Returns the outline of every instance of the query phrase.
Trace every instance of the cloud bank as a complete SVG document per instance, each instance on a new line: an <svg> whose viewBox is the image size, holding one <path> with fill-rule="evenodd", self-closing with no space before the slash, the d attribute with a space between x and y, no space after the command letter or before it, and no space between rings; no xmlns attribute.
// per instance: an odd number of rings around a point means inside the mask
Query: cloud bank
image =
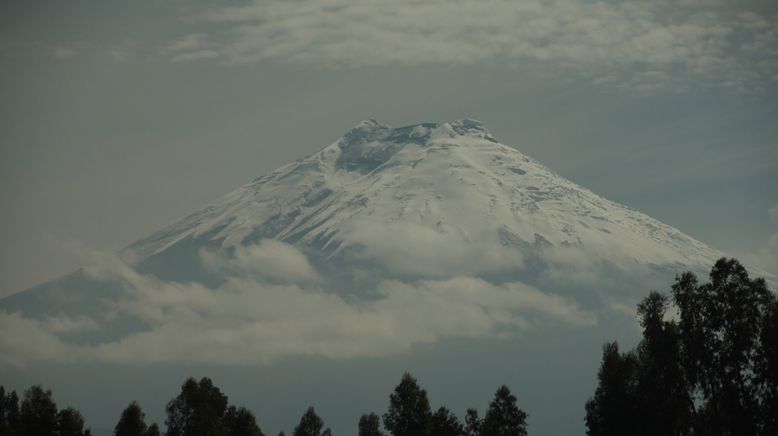
<svg viewBox="0 0 778 436"><path fill-rule="evenodd" d="M201 251L200 254L203 265L207 270L224 273L234 276L247 276L268 279L275 281L296 283L303 282L315 282L319 280L318 275L304 254L291 245L276 240L266 239L255 245L245 246L237 246L232 256L226 256L222 251Z"/></svg>
<svg viewBox="0 0 778 436"><path fill-rule="evenodd" d="M109 309L103 319L69 318L63 315L42 320L30 319L18 313L0 313L0 363L18 365L40 360L140 363L180 361L214 363L266 363L290 356L322 356L330 358L376 357L409 351L416 345L454 337L506 337L545 323L562 323L578 327L596 324L596 317L569 300L518 282L494 284L478 278L462 276L438 280L399 281L387 280L380 282L375 290L378 298L369 300L350 300L325 290L315 283L317 275L303 254L290 245L275 241L264 241L257 246L241 249L232 257L207 254L204 262L231 272L224 284L214 289L195 283L171 282L140 274L113 257L87 270L93 279L117 281L125 284L124 294L118 299L107 303ZM96 344L80 344L69 339L69 334L99 328L104 322L123 318L137 319L144 328L113 341ZM268 260L265 256L272 251L302 268L296 270L273 271L254 267L253 262ZM287 282L278 283L279 276Z"/></svg>
<svg viewBox="0 0 778 436"><path fill-rule="evenodd" d="M393 275L404 275L425 278L443 278L458 275L471 275L520 268L524 262L521 252L500 243L495 232L473 235L465 235L453 228L442 224L436 229L419 223L402 221L387 223L379 223L364 219L354 221L343 230L343 237L348 243L359 246L359 257L374 260Z"/></svg>
<svg viewBox="0 0 778 436"><path fill-rule="evenodd" d="M544 75L563 75L570 79L585 77L597 83L650 91L673 85L684 87L696 80L745 92L758 92L778 82L778 20L749 10L747 4L730 4L717 0L595 2L580 0L401 0L389 2L374 0L354 2L346 0L254 0L242 5L213 9L195 18L195 31L170 42L163 51L174 61L213 59L230 64L273 62L325 65L336 68L383 65L470 64L501 62L533 69Z"/></svg>

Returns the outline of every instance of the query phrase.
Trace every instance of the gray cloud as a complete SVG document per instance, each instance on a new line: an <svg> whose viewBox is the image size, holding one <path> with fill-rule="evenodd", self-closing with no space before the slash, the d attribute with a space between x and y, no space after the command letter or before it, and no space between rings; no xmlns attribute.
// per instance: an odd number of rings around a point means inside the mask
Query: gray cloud
<svg viewBox="0 0 778 436"><path fill-rule="evenodd" d="M372 357L407 352L416 344L435 342L448 337L493 337L522 330L544 320L589 326L595 322L595 317L561 297L550 296L520 283L498 286L473 278L456 278L451 280L414 283L384 282L379 287L382 298L372 302L353 303L316 288L304 288L288 285L272 285L244 279L233 279L221 289L212 290L193 285L156 283L156 288L133 289L134 296L116 305L119 311L140 316L152 326L150 330L130 335L118 341L100 345L89 351L93 359L118 362L187 361L222 363L268 362L287 356L314 355L332 358Z"/></svg>
<svg viewBox="0 0 778 436"><path fill-rule="evenodd" d="M164 51L174 60L216 59L234 64L276 61L307 64L314 63L340 67L398 64L405 65L436 64L472 64L480 62L506 62L537 70L543 74L561 74L586 77L598 82L649 92L672 86L686 88L691 80L713 83L740 91L759 91L778 82L778 26L775 19L746 10L739 11L715 1L661 2L588 2L580 0L533 0L520 2L505 0L402 0L393 2L332 0L255 0L246 5L214 9L198 17L203 27L216 24L215 30L185 35L167 46Z"/></svg>
<svg viewBox="0 0 778 436"><path fill-rule="evenodd" d="M235 276L243 276L260 277L277 281L293 283L316 282L320 278L304 254L291 245L276 240L266 239L255 245L245 246L237 246L232 256L226 256L220 251L201 251L200 255L202 263L208 270L229 274Z"/></svg>
<svg viewBox="0 0 778 436"><path fill-rule="evenodd" d="M496 231L483 234L465 235L450 227L442 224L436 229L407 221L385 224L363 220L356 222L344 229L344 238L352 244L357 244L363 248L360 254L375 261L393 274L411 275L426 278L439 278L491 272L520 267L524 261L519 250L502 245L498 239Z"/></svg>
<svg viewBox="0 0 778 436"><path fill-rule="evenodd" d="M23 366L30 361L55 359L60 360L67 360L72 357L69 347L51 332L46 330L39 321L27 318L18 313L10 313L0 312L0 364L9 364L15 366Z"/></svg>
<svg viewBox="0 0 778 436"><path fill-rule="evenodd" d="M77 333L96 330L99 328L99 324L94 320L85 316L71 317L60 314L56 316L51 316L44 319L41 325L44 330L53 333Z"/></svg>

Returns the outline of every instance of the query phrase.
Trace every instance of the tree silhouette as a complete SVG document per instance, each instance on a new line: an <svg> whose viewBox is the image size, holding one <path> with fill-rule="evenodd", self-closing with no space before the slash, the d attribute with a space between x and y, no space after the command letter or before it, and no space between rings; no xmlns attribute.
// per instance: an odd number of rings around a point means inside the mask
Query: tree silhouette
<svg viewBox="0 0 778 436"><path fill-rule="evenodd" d="M114 429L113 436L146 436L148 429L144 419L145 419L145 415L137 402L133 401L123 411L117 424Z"/></svg>
<svg viewBox="0 0 778 436"><path fill-rule="evenodd" d="M766 311L761 328L759 349L757 353L756 375L761 389L762 398L760 404L761 426L760 430L762 435L773 435L778 434L778 301L773 301Z"/></svg>
<svg viewBox="0 0 778 436"><path fill-rule="evenodd" d="M160 431L158 426L156 423L152 423L147 429L145 433L144 432L144 436L160 436Z"/></svg>
<svg viewBox="0 0 778 436"><path fill-rule="evenodd" d="M358 426L358 436L384 436L380 429L380 419L378 415L374 413L363 415L360 418Z"/></svg>
<svg viewBox="0 0 778 436"><path fill-rule="evenodd" d="M526 427L526 422L527 414L518 408L516 396L512 395L508 387L503 385L496 391L494 399L490 404L483 421L481 429L481 434L485 436L526 436L527 432Z"/></svg>
<svg viewBox="0 0 778 436"><path fill-rule="evenodd" d="M403 376L400 383L390 396L389 410L383 416L384 426L393 436L413 436L426 435L429 430L431 415L430 407L426 391L420 388L415 378L406 372Z"/></svg>
<svg viewBox="0 0 778 436"><path fill-rule="evenodd" d="M34 385L25 391L20 409L19 418L19 426L16 433L20 436L56 436L57 424L57 407L52 398L52 394L50 390L45 391L38 385Z"/></svg>
<svg viewBox="0 0 778 436"><path fill-rule="evenodd" d="M224 421L227 436L265 436L257 424L254 415L247 409L243 407L236 408L235 406L230 406L227 410Z"/></svg>
<svg viewBox="0 0 778 436"><path fill-rule="evenodd" d="M145 415L137 402L132 401L122 413L113 433L114 436L159 436L160 432L156 422L147 427L145 420Z"/></svg>
<svg viewBox="0 0 778 436"><path fill-rule="evenodd" d="M764 425L760 408L764 410L764 395L775 384L760 372L759 357L769 344L761 345L760 334L775 299L763 279L750 280L746 270L737 260L722 258L717 261L710 271L710 282L700 285L693 273L686 273L677 279L672 288L674 300L680 312L681 365L687 377L687 390L700 406L695 409L694 431L698 434L742 435L746 436L759 434L759 427Z"/></svg>
<svg viewBox="0 0 778 436"><path fill-rule="evenodd" d="M76 410L70 407L61 410L57 413L56 436L90 436L92 432L84 429L84 420L82 415Z"/></svg>
<svg viewBox="0 0 778 436"><path fill-rule="evenodd" d="M481 434L482 421L479 417L477 409L471 408L466 411L465 424L465 431L468 436L480 436Z"/></svg>
<svg viewBox="0 0 778 436"><path fill-rule="evenodd" d="M324 422L316 413L313 407L309 407L300 420L300 421L293 431L293 436L323 436L332 432L328 429L323 432L321 431L324 426Z"/></svg>
<svg viewBox="0 0 778 436"><path fill-rule="evenodd" d="M634 434L634 399L638 361L636 356L633 352L621 354L617 342L604 344L602 361L598 376L599 384L594 396L586 405L586 418L587 434L591 436L610 436Z"/></svg>
<svg viewBox="0 0 778 436"><path fill-rule="evenodd" d="M6 395L4 386L0 386L0 435L7 436L5 435L11 436L15 435L19 420L19 406L18 397L15 391L13 391L9 394Z"/></svg>
<svg viewBox="0 0 778 436"><path fill-rule="evenodd" d="M464 436L466 435L464 427L457 417L446 408L441 406L431 417L429 436Z"/></svg>
<svg viewBox="0 0 778 436"><path fill-rule="evenodd" d="M667 297L657 292L651 292L638 306L637 313L644 331L642 340L637 348L637 382L635 395L636 401L635 407L640 411L639 419L635 419L635 433L641 435L685 435L690 425L693 409L693 401L688 392L685 374L680 365L680 331L675 322L664 320L668 304Z"/></svg>
<svg viewBox="0 0 778 436"><path fill-rule="evenodd" d="M170 401L166 407L167 417L166 421L167 427L167 436L222 436L226 434L223 423L223 419L228 403L227 397L215 386L209 378L203 378L198 382L189 377L183 384L179 395Z"/></svg>
<svg viewBox="0 0 778 436"><path fill-rule="evenodd" d="M775 295L769 291L763 279L750 280L746 270L737 260L722 258L711 268L710 283L700 284L693 273L687 272L678 277L672 287L673 304L678 308L678 321L665 320L669 301L661 294L652 291L638 306L638 314L644 335L635 352L620 354L616 343L605 345L601 367L598 376L599 384L594 396L586 405L587 434L592 436L628 434L635 435L764 436L778 434L778 310Z"/></svg>

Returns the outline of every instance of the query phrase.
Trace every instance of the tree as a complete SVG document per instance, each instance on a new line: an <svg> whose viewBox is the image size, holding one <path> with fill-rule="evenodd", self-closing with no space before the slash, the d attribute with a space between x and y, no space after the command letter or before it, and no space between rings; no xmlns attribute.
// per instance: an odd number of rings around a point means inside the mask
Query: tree
<svg viewBox="0 0 778 436"><path fill-rule="evenodd" d="M146 436L148 429L144 419L145 419L145 415L137 402L132 401L123 411L117 424L113 432L114 436Z"/></svg>
<svg viewBox="0 0 778 436"><path fill-rule="evenodd" d="M481 434L482 421L479 417L478 412L476 409L471 408L466 411L465 425L465 429L467 436L480 436Z"/></svg>
<svg viewBox="0 0 778 436"><path fill-rule="evenodd" d="M684 435L689 431L693 410L693 402L688 390L685 374L680 363L680 332L675 322L664 320L668 304L667 297L657 292L651 292L638 306L637 313L644 331L643 338L637 348L637 358L638 362L636 374L635 408L641 412L634 420L635 432L639 435Z"/></svg>
<svg viewBox="0 0 778 436"><path fill-rule="evenodd" d="M498 436L527 436L526 423L527 414L518 408L517 404L517 398L512 394L507 386L503 385L496 391L494 399L490 404L483 421L481 431L481 435Z"/></svg>
<svg viewBox="0 0 778 436"><path fill-rule="evenodd" d="M761 394L760 408L761 422L760 430L763 435L773 435L778 434L778 301L773 301L769 306L765 314L761 327L759 348L757 355L756 374Z"/></svg>
<svg viewBox="0 0 778 436"><path fill-rule="evenodd" d="M446 408L445 407L441 407L431 416L429 436L466 436L465 429L457 417Z"/></svg>
<svg viewBox="0 0 778 436"><path fill-rule="evenodd" d="M635 389L638 360L634 353L620 353L617 342L604 344L602 361L598 376L599 383L593 398L586 403L586 418L587 436L613 436L634 434L635 394Z"/></svg>
<svg viewBox="0 0 778 436"><path fill-rule="evenodd" d="M88 436L92 434L89 430L84 430L84 420L82 415L76 410L70 407L59 411L57 415L57 419L56 432L57 436Z"/></svg>
<svg viewBox="0 0 778 436"><path fill-rule="evenodd" d="M51 390L44 391L39 385L34 385L24 392L23 400L21 404L19 416L19 427L16 433L20 436L56 436L57 424L57 406L53 400Z"/></svg>
<svg viewBox="0 0 778 436"><path fill-rule="evenodd" d="M160 431L158 426L156 423L152 423L148 428L143 435L144 436L160 436Z"/></svg>
<svg viewBox="0 0 778 436"><path fill-rule="evenodd" d="M18 427L19 411L18 397L15 391L13 391L7 395L4 387L0 385L0 436L14 436Z"/></svg>
<svg viewBox="0 0 778 436"><path fill-rule="evenodd" d="M760 333L775 297L768 289L763 279L750 279L746 270L736 259L721 258L715 263L710 272L710 282L699 285L694 274L688 272L677 278L672 290L675 304L679 307L680 319L681 364L687 378L687 389L698 405L695 411L694 431L698 434L744 435L756 435L763 424L761 398L769 389L769 380L759 376Z"/></svg>
<svg viewBox="0 0 778 436"><path fill-rule="evenodd" d="M666 296L652 291L638 306L638 317L644 330L642 339L635 352L620 354L616 343L605 345L602 364L598 377L600 382L594 398L587 403L586 423L589 435L615 435L622 434L645 435L683 435L688 433L691 421L693 402L688 392L685 374L680 364L680 332L675 322L663 320L669 303Z"/></svg>
<svg viewBox="0 0 778 436"><path fill-rule="evenodd" d="M380 419L378 415L374 413L363 415L360 418L358 426L358 436L384 436L380 429Z"/></svg>
<svg viewBox="0 0 778 436"><path fill-rule="evenodd" d="M247 409L243 407L236 408L235 406L230 406L227 411L224 420L227 436L265 436L257 424L254 415Z"/></svg>
<svg viewBox="0 0 778 436"><path fill-rule="evenodd" d="M309 407L300 420L300 421L293 431L293 436L322 436L326 433L330 432L329 428L323 432L322 431L324 424L323 420L316 414L313 407Z"/></svg>
<svg viewBox="0 0 778 436"><path fill-rule="evenodd" d="M167 404L166 411L167 436L222 436L226 434L223 422L223 418L227 409L228 399L212 382L209 378L203 378L198 382L189 377L182 386L181 393Z"/></svg>
<svg viewBox="0 0 778 436"><path fill-rule="evenodd" d="M12 391L7 398L6 407L6 418L9 425L13 429L18 433L19 429L20 422L20 418L19 399L16 391Z"/></svg>
<svg viewBox="0 0 778 436"><path fill-rule="evenodd" d="M390 396L390 404L387 413L383 415L384 426L393 436L413 436L426 435L429 430L431 415L430 407L426 391L420 388L415 378L406 372L403 376L400 383Z"/></svg>

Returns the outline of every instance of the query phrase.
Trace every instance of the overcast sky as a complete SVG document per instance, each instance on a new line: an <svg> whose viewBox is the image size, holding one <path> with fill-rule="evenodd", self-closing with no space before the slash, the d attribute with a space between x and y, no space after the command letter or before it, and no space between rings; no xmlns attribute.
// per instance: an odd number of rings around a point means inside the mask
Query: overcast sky
<svg viewBox="0 0 778 436"><path fill-rule="evenodd" d="M373 118L394 126L471 117L481 120L497 139L518 149L598 194L645 212L721 250L775 271L778 264L778 24L775 1L725 2L706 0L636 2L457 0L410 1L278 0L234 1L3 1L0 22L0 297L69 272L84 263L84 251L115 251L276 167L325 147L362 119Z"/></svg>

